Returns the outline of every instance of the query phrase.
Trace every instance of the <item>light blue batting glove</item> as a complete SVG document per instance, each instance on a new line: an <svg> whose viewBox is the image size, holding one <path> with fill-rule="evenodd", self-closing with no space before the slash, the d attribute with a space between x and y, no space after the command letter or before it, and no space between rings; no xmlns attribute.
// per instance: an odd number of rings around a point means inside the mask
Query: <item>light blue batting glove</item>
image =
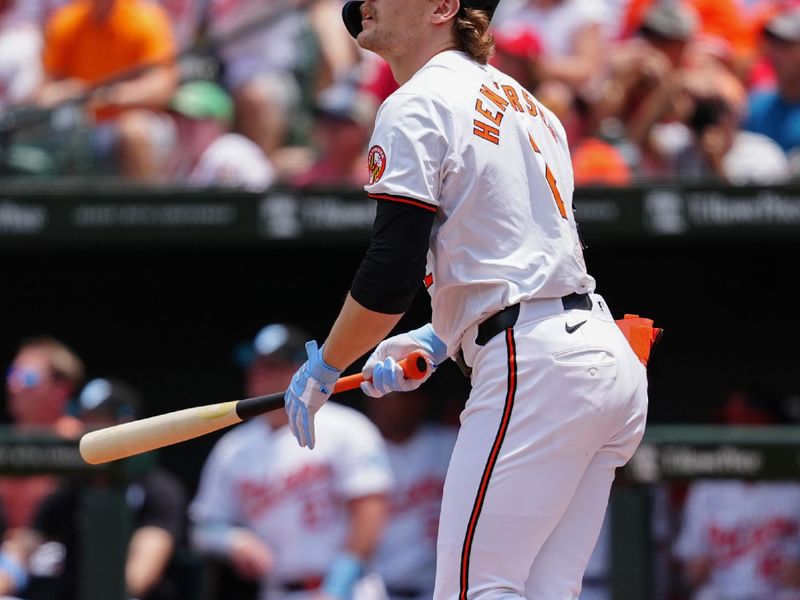
<svg viewBox="0 0 800 600"><path fill-rule="evenodd" d="M306 343L306 348L308 359L293 376L291 383L284 396L285 408L289 418L289 427L301 447L307 447L312 450L315 444L314 423L314 415L328 399L339 376L341 371L327 364L322 357L322 348L318 348L315 340Z"/></svg>
<svg viewBox="0 0 800 600"><path fill-rule="evenodd" d="M322 586L323 593L327 596L339 600L350 600L355 584L361 577L364 570L361 561L355 556L349 553L343 553L334 560L325 577Z"/></svg>
<svg viewBox="0 0 800 600"><path fill-rule="evenodd" d="M416 389L425 382L441 363L447 359L447 349L444 343L435 333L430 323L418 329L386 339L377 346L363 367L362 374L365 379L360 388L366 395L377 398L392 392L404 392ZM423 379L406 379L398 362L413 351L422 351L430 365Z"/></svg>

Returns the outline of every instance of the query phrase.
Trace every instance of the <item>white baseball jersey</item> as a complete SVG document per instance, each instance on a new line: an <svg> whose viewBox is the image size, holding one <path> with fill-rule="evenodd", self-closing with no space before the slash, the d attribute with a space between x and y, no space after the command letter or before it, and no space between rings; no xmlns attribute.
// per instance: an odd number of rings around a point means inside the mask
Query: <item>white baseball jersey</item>
<svg viewBox="0 0 800 600"><path fill-rule="evenodd" d="M370 184L365 188L371 197L415 204L436 211L425 282L432 297L433 327L452 355L459 349L463 332L473 324L507 306L529 298L559 298L574 292L593 291L595 281L587 274L572 209L573 180L571 162L565 132L559 121L517 82L492 67L477 64L459 51L446 51L435 56L382 104L378 114L369 154Z"/></svg>
<svg viewBox="0 0 800 600"><path fill-rule="evenodd" d="M694 598L737 600L768 598L772 600L800 600L800 589L783 586L778 579L781 569L789 562L800 563L800 484L786 482L702 481L692 484L685 505L682 528L674 549L677 556L685 561L697 558L709 558L713 562L709 579Z"/></svg>
<svg viewBox="0 0 800 600"><path fill-rule="evenodd" d="M327 403L316 422L317 444L313 452L299 446L287 427L273 431L263 419L256 419L238 427L224 436L213 449L203 470L198 493L190 507L190 517L196 523L221 522L249 527L274 551L276 562L270 577L273 582L297 581L324 574L335 556L342 550L348 530L346 502L350 499L389 491L392 481L390 469L383 442L378 431L366 417L354 410L334 403Z"/></svg>
<svg viewBox="0 0 800 600"><path fill-rule="evenodd" d="M240 134L227 133L214 140L203 152L197 163L187 177L188 184L201 186L220 185L250 189L256 191L263 190L274 183L277 175L274 166L259 147L252 141Z"/></svg>
<svg viewBox="0 0 800 600"><path fill-rule="evenodd" d="M395 480L391 498L391 517L381 543L374 558L374 570L382 576L390 595L393 589L419 590L419 599L428 599L432 596L435 573L436 542L444 481L457 432L451 427L427 425L417 430L412 438L401 444L387 442L387 448Z"/></svg>

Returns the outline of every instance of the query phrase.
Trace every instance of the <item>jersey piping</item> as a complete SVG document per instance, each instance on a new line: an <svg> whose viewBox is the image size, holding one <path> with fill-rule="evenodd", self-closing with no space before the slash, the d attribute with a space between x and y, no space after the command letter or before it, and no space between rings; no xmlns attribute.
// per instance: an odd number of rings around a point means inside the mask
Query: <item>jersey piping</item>
<svg viewBox="0 0 800 600"><path fill-rule="evenodd" d="M418 207L431 212L436 212L436 206L413 198L383 193L368 193L368 197L372 198L408 204Z"/></svg>
<svg viewBox="0 0 800 600"><path fill-rule="evenodd" d="M487 460L470 517L462 551L460 570L460 589L459 600L467 600L469 588L469 567L471 550L479 518L485 499L490 480L509 425L517 387L517 367L516 352L513 326L505 330L507 353L508 377L507 390L504 408L499 428Z"/></svg>

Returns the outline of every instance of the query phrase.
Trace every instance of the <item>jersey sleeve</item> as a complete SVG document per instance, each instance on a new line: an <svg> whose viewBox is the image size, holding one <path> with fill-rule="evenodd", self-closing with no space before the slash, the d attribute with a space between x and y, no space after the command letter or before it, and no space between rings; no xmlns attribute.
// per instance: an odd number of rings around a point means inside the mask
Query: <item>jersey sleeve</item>
<svg viewBox="0 0 800 600"><path fill-rule="evenodd" d="M454 120L450 112L438 102L424 96L396 93L388 98L382 106L378 114L368 156L369 183L365 188L369 196L373 198L412 204L434 212L438 206L442 178L448 158L452 151L452 145L457 138Z"/></svg>
<svg viewBox="0 0 800 600"><path fill-rule="evenodd" d="M363 415L356 413L349 416L347 426L340 430L340 444L334 460L337 490L344 498L351 499L369 495L388 493L393 482L389 460L385 445L376 427Z"/></svg>

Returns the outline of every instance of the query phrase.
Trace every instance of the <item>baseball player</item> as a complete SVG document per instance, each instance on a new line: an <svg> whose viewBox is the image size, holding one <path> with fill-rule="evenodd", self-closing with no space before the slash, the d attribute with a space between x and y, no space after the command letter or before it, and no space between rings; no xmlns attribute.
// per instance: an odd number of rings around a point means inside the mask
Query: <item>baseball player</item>
<svg viewBox="0 0 800 600"><path fill-rule="evenodd" d="M378 544L388 510L386 496L391 484L389 464L379 432L366 417L350 408L333 404L319 433L325 437L315 453L299 448L286 425L286 414L279 410L235 428L218 441L203 469L199 490L189 509L193 524L192 543L197 549L229 560L237 573L245 578L261 582L261 598L272 600L350 600L359 588L365 599L362 566ZM255 339L246 375L247 394L253 396L284 389L304 357L303 341L305 334L283 324L266 326Z"/></svg>
<svg viewBox="0 0 800 600"><path fill-rule="evenodd" d="M435 600L513 599L560 600L579 597L582 574L600 529L615 469L627 462L643 435L647 400L645 372L587 273L572 209L573 180L566 136L560 122L517 82L487 64L492 44L486 33L497 0L366 0L346 3L344 22L361 47L376 52L388 62L400 88L381 105L369 151L370 181L365 190L378 206L370 247L355 276L341 312L323 346L307 342L307 362L295 373L285 399L291 429L302 446L316 446L315 413L323 406L340 371L376 345L395 327L423 280L432 298L432 324L381 341L362 370L372 381L361 386L370 396L412 389L420 382L405 380L395 361L415 348L427 352L433 366L452 356L471 373L472 388L446 477L438 537ZM320 428L318 444L329 443Z"/></svg>
<svg viewBox="0 0 800 600"><path fill-rule="evenodd" d="M697 600L721 598L736 600L767 598L778 600L800 600L800 492L800 485L794 482L748 482L731 480L719 481L701 480L691 485L684 510L682 528L675 547L675 555L683 565L686 579L693 591L691 597Z"/></svg>
<svg viewBox="0 0 800 600"><path fill-rule="evenodd" d="M382 577L390 600L427 600L432 597L434 582L436 541L444 480L457 433L453 427L426 422L425 417L429 409L429 398L420 390L404 394L391 394L384 398L371 399L368 406L368 414L384 436L395 481L390 500L390 519L373 561L375 571Z"/></svg>

